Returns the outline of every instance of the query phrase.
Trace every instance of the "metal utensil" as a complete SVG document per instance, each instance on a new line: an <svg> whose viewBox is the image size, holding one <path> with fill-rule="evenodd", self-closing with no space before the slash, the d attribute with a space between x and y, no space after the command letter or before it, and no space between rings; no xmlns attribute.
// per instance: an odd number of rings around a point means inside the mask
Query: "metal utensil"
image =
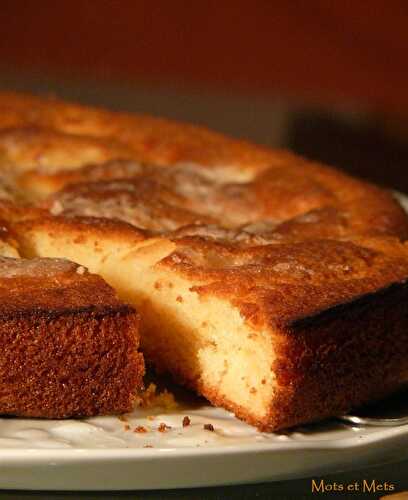
<svg viewBox="0 0 408 500"><path fill-rule="evenodd" d="M344 422L355 425L368 426L399 426L408 424L408 389L395 395L376 403L376 404L369 405L339 417L338 418Z"/></svg>

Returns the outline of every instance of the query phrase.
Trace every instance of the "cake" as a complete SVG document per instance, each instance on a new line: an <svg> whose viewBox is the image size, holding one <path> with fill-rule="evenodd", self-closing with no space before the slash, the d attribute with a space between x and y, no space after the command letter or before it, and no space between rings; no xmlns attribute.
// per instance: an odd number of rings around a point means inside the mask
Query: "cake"
<svg viewBox="0 0 408 500"><path fill-rule="evenodd" d="M59 418L123 413L132 409L142 383L143 369L143 359L137 351L138 341L138 317L134 309L118 300L113 290L98 276L88 273L85 268L63 259L34 258L29 260L0 256L0 388L0 414L34 417Z"/></svg>
<svg viewBox="0 0 408 500"><path fill-rule="evenodd" d="M334 416L399 390L408 382L408 275L408 217L391 193L328 167L314 163L285 151L277 151L234 140L199 127L149 117L109 112L49 99L6 93L0 95L0 170L16 192L14 201L0 205L0 216L7 222L24 259L65 258L84 266L110 284L124 302L132 304L141 315L141 348L148 363L207 398L213 404L228 409L242 419L264 431L273 431Z"/></svg>

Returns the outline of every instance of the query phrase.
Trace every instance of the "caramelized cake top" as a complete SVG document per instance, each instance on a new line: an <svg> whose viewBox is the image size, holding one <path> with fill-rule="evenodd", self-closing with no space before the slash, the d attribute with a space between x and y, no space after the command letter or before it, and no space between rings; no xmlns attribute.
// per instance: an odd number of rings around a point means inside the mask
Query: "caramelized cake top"
<svg viewBox="0 0 408 500"><path fill-rule="evenodd" d="M74 310L93 311L107 313L110 309L114 313L131 311L129 307L124 305L117 297L113 289L100 277L90 273L83 267L64 259L39 258L27 259L0 257L0 310L3 317L14 314L23 315L26 311L31 314L33 310L39 313L45 311L51 316Z"/></svg>
<svg viewBox="0 0 408 500"><path fill-rule="evenodd" d="M150 117L109 112L59 101L3 92L0 96L0 168L14 183L16 191L21 190L31 202L23 212L1 209L11 220L31 219L54 228L62 224L128 235L135 245L150 238L163 238L172 242L174 250L158 264L197 281L194 290L201 294L210 293L229 297L251 321L261 321L265 311L269 318L285 318L289 321L408 279L408 254L404 242L408 237L408 218L391 193L332 169L306 160L288 152L271 150L229 138L202 128Z"/></svg>

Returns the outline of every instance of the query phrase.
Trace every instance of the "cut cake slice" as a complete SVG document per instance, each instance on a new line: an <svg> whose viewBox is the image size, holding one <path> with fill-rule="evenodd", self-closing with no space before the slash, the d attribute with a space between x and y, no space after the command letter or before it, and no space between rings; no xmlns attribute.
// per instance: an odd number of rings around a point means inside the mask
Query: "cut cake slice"
<svg viewBox="0 0 408 500"><path fill-rule="evenodd" d="M85 268L62 259L19 259L0 256L0 414L30 417L60 418L123 413L132 409L138 392L141 388L144 366L142 355L137 352L139 340L139 318L134 309L120 301L113 290L99 277L88 272Z"/></svg>

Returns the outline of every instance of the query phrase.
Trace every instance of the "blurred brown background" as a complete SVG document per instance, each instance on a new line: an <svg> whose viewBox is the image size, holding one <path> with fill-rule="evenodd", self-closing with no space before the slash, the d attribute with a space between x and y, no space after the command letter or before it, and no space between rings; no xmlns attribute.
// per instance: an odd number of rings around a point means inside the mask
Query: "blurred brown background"
<svg viewBox="0 0 408 500"><path fill-rule="evenodd" d="M215 1L77 0L3 0L0 4L0 86L38 92L51 92L85 102L164 115L206 124L221 131L249 138L270 145L284 145L310 156L345 168L355 174L408 192L408 177L405 166L408 159L408 2L402 0L361 2L312 0L308 1L258 0Z"/></svg>
<svg viewBox="0 0 408 500"><path fill-rule="evenodd" d="M127 110L151 113L204 124L218 130L273 146L290 147L306 155L341 167L354 174L408 193L408 4L406 0L371 1L333 0L196 0L0 0L0 87L42 93L55 93L70 99ZM138 493L137 498L304 498L310 487L309 478L296 481L169 493L153 492ZM370 477L396 483L398 490L408 488L407 461L401 463L335 475L332 479L343 483ZM76 493L47 494L26 492L24 498L79 498ZM82 493L81 498L113 498L112 491L96 495ZM1 498L22 498L21 492L0 493ZM135 498L134 493L120 493L114 498Z"/></svg>

